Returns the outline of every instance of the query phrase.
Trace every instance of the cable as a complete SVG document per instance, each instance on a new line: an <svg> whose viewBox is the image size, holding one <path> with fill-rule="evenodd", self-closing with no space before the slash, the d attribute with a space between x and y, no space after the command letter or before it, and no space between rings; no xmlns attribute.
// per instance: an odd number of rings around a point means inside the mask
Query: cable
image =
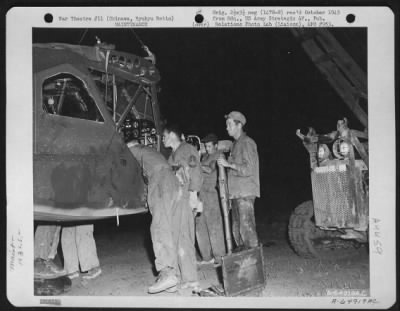
<svg viewBox="0 0 400 311"><path fill-rule="evenodd" d="M85 36L88 30L88 28L86 28L82 36L81 37L80 42L79 40L78 44L79 46Z"/></svg>
<svg viewBox="0 0 400 311"><path fill-rule="evenodd" d="M143 42L135 32L132 28L129 28L135 37L139 42L140 43L142 48L146 47L145 46Z"/></svg>
<svg viewBox="0 0 400 311"><path fill-rule="evenodd" d="M153 64L155 65L156 63L156 57L150 50L143 42L135 32L132 28L129 28L135 37L139 42L142 48L147 54L148 56L143 58L149 61Z"/></svg>

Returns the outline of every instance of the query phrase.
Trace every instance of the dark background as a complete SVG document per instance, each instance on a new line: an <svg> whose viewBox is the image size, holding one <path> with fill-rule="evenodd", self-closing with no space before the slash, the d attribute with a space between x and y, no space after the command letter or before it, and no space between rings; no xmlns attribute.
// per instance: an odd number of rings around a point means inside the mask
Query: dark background
<svg viewBox="0 0 400 311"><path fill-rule="evenodd" d="M229 139L225 129L224 115L233 110L240 110L247 118L247 134L257 142L260 162L261 199L256 200L256 218L262 222L286 221L292 210L303 201L311 199L311 185L308 153L295 133L299 127L305 134L308 126L312 126L320 133L327 133L335 130L337 120L347 116L352 128L363 130L362 126L311 61L288 29L201 29L121 29L33 29L33 42L61 42L86 45L95 45L97 36L104 42L115 44L118 50L146 56L137 37L156 55L158 68L161 75L159 99L161 112L166 121L180 124L185 133L203 136L212 131L222 139ZM335 28L330 31L366 73L367 71L367 29L351 28Z"/></svg>

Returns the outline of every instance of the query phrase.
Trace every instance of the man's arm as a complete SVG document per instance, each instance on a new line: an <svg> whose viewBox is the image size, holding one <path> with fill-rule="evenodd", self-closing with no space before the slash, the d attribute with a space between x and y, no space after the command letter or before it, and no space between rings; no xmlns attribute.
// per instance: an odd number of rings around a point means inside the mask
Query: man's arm
<svg viewBox="0 0 400 311"><path fill-rule="evenodd" d="M207 174L211 174L213 171L213 169L207 165L201 165L202 172Z"/></svg>
<svg viewBox="0 0 400 311"><path fill-rule="evenodd" d="M216 170L216 164L217 160L214 160L210 161L207 165L203 164L201 166L202 172L207 174L211 174L215 172Z"/></svg>
<svg viewBox="0 0 400 311"><path fill-rule="evenodd" d="M256 144L251 141L247 141L241 149L242 156L242 160L240 163L236 162L229 162L225 160L221 162L222 165L236 171L238 176L246 177L250 176L254 174L255 165L258 157ZM220 163L220 159L219 162Z"/></svg>
<svg viewBox="0 0 400 311"><path fill-rule="evenodd" d="M198 151L193 148L189 148L188 151L188 157L189 179L189 186L188 190L191 191L199 192L201 188L203 181L203 177L201 169L200 159L198 153L196 152Z"/></svg>

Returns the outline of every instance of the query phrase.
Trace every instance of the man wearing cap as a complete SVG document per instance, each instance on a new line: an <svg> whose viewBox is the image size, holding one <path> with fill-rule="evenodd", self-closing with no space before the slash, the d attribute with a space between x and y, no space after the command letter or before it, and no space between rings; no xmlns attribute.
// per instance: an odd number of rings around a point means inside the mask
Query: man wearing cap
<svg viewBox="0 0 400 311"><path fill-rule="evenodd" d="M198 193L201 189L203 178L201 171L200 159L199 154L196 148L182 140L182 132L178 125L168 124L164 127L163 134L163 142L165 147L173 149L167 161L171 166L179 182L179 188L178 199L175 208L177 211L173 218L173 222L176 240L180 281L179 288L197 290L199 286L196 261L195 240L195 216L202 211L203 205L198 197Z"/></svg>
<svg viewBox="0 0 400 311"><path fill-rule="evenodd" d="M229 197L231 201L232 211L232 230L234 239L238 247L242 246L249 248L258 246L258 240L256 230L254 211L254 201L256 197L260 197L259 172L259 163L256 143L244 132L243 127L246 123L246 119L244 115L237 111L233 111L225 116L226 120L227 131L229 135L234 138L231 153L227 161L224 157L218 157L218 164L228 168L228 183Z"/></svg>
<svg viewBox="0 0 400 311"><path fill-rule="evenodd" d="M217 149L218 143L218 137L214 134L209 134L201 141L205 144L206 154L202 157L201 166L203 174L203 184L200 193L200 198L203 203L203 211L200 215L196 217L196 237L203 263L214 262L219 263L223 255L225 255L225 249L223 223L219 198L217 190L217 160L222 153Z"/></svg>

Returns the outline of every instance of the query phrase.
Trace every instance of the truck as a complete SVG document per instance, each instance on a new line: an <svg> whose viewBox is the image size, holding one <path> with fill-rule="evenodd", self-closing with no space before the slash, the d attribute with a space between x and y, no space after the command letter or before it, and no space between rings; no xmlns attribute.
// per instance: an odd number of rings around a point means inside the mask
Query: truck
<svg viewBox="0 0 400 311"><path fill-rule="evenodd" d="M336 129L329 133L321 135L316 132L314 128L310 127L306 135L297 130L296 134L301 140L309 155L313 199L302 203L295 208L289 219L288 232L289 240L295 252L300 256L306 258L322 257L327 251L341 247L359 246L368 242L369 206L369 169L368 146L367 83L366 74L340 44L329 30L320 28L314 29L291 29L292 34L300 43L307 54L344 102L354 114L364 128L360 130L352 129L346 117L337 122Z"/></svg>

